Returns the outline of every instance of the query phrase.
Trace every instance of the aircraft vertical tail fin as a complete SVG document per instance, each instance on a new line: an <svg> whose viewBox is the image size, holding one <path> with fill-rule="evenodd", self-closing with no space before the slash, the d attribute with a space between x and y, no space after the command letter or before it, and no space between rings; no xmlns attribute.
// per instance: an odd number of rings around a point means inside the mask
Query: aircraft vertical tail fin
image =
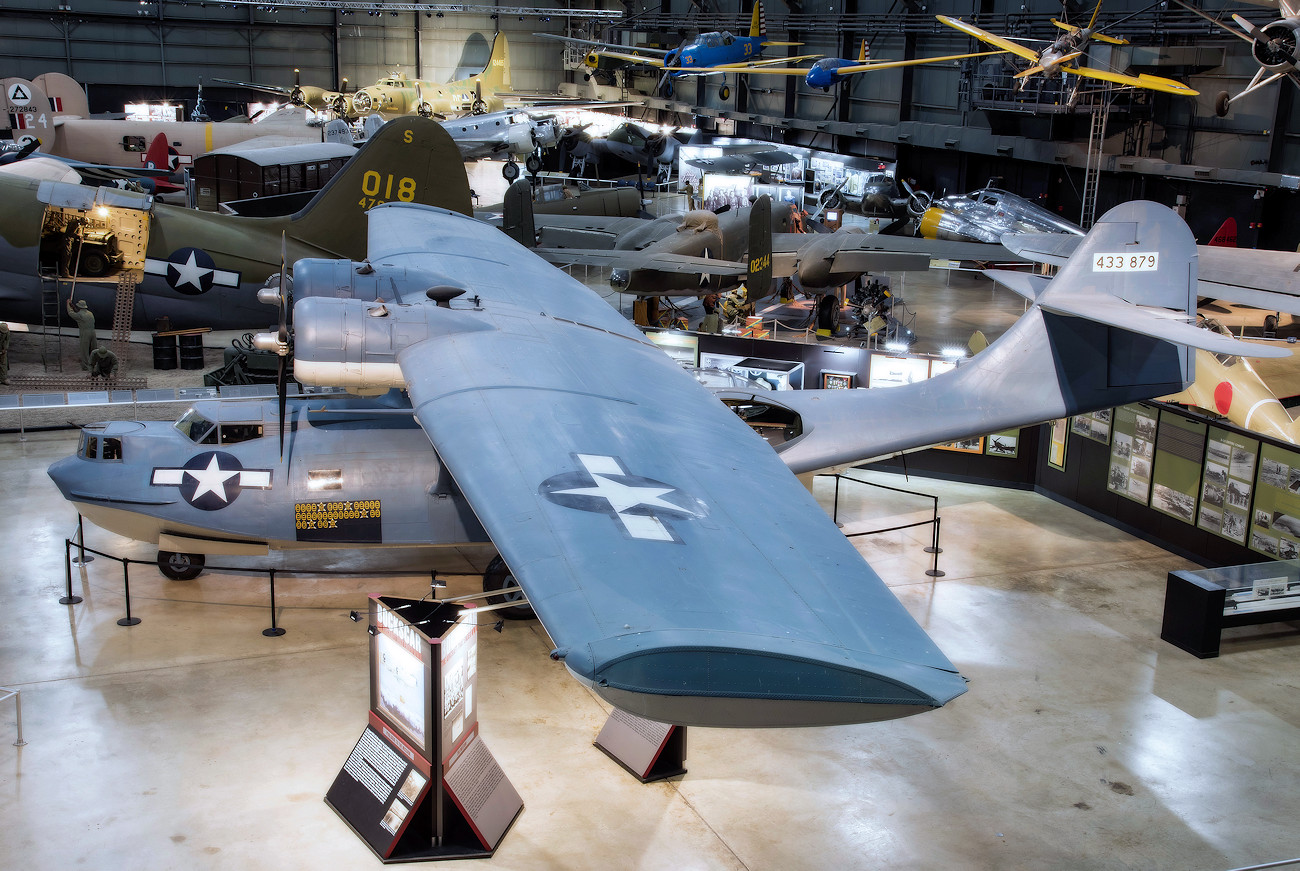
<svg viewBox="0 0 1300 871"><path fill-rule="evenodd" d="M869 59L869 46L867 38L863 38L861 42L858 63L866 63Z"/></svg>
<svg viewBox="0 0 1300 871"><path fill-rule="evenodd" d="M519 179L510 185L505 194L503 217L501 228L507 235L526 248L536 248L537 241L535 228L531 184L525 179Z"/></svg>
<svg viewBox="0 0 1300 871"><path fill-rule="evenodd" d="M1237 247L1237 228L1235 218L1230 216L1226 219L1215 233L1208 243L1209 246L1222 247L1229 247L1233 248Z"/></svg>
<svg viewBox="0 0 1300 871"><path fill-rule="evenodd" d="M766 29L765 16L762 7L761 0L756 0L752 13L751 20L751 25L749 35L752 38L766 35Z"/></svg>
<svg viewBox="0 0 1300 871"><path fill-rule="evenodd" d="M159 132L152 140L145 156L144 166L146 169L165 170L171 171L168 139L165 133Z"/></svg>
<svg viewBox="0 0 1300 871"><path fill-rule="evenodd" d="M89 116L88 102L84 89L75 79L62 73L44 73L31 81L44 92L50 103L54 116L83 117Z"/></svg>
<svg viewBox="0 0 1300 871"><path fill-rule="evenodd" d="M363 261L366 251L365 212L384 202L411 202L473 215L470 192L460 152L448 133L438 122L416 116L401 116L384 125L303 209L289 219L288 233L292 238L342 257Z"/></svg>
<svg viewBox="0 0 1300 871"><path fill-rule="evenodd" d="M770 293L773 270L772 256L773 250L772 237L771 198L767 195L762 195L751 206L749 221L748 260L748 272L746 280L748 296L751 301L766 297Z"/></svg>
<svg viewBox="0 0 1300 871"><path fill-rule="evenodd" d="M497 91L513 91L511 80L511 68L509 47L506 35L502 32L498 32L494 39L491 53L488 62L479 78L483 87L483 94L490 97Z"/></svg>

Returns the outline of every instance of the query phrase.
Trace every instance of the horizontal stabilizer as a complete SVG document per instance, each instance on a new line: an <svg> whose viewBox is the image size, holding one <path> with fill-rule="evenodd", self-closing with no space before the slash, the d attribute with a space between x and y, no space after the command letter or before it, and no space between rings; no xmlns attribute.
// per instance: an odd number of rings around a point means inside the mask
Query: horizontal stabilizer
<svg viewBox="0 0 1300 871"><path fill-rule="evenodd" d="M983 274L1000 284L1031 301L1035 301L1050 282L1049 278L1019 271L1007 270L984 270Z"/></svg>
<svg viewBox="0 0 1300 871"><path fill-rule="evenodd" d="M1286 347L1247 343L1188 323L1186 313L1133 305L1108 295L1085 291L1081 292L1055 292L1039 297L1039 305L1046 311L1086 318L1103 324L1178 344L1204 349L1213 353L1252 357L1278 358L1291 356L1292 351Z"/></svg>
<svg viewBox="0 0 1300 871"><path fill-rule="evenodd" d="M1002 245L1014 254L1028 260L1058 266L1064 265L1080 242L1082 237L1067 234L1045 233L1006 233L1001 238Z"/></svg>

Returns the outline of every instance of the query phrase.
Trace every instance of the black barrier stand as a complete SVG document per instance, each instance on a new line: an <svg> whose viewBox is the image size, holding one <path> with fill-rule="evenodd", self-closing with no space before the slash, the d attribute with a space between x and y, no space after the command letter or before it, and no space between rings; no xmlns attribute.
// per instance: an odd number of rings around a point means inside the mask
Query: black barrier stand
<svg viewBox="0 0 1300 871"><path fill-rule="evenodd" d="M94 556L86 556L84 544L84 534L83 519L82 515L78 514L77 527L77 535L79 550L79 555L76 559L72 560L72 565L80 567L94 560Z"/></svg>
<svg viewBox="0 0 1300 871"><path fill-rule="evenodd" d="M67 605L77 604L83 601L82 597L73 594L71 584L72 577L71 572L72 561L71 556L71 543L65 539L65 595L58 600L60 604Z"/></svg>
<svg viewBox="0 0 1300 871"><path fill-rule="evenodd" d="M286 630L277 626L276 621L275 586L276 569L269 569L270 591L271 627L263 630L262 635L269 637L276 637L284 635Z"/></svg>
<svg viewBox="0 0 1300 871"><path fill-rule="evenodd" d="M129 561L123 559L122 563L124 580L124 590L126 609L126 616L118 620L117 624L121 626L133 626L141 623L141 618L131 616L130 602L129 579Z"/></svg>
<svg viewBox="0 0 1300 871"><path fill-rule="evenodd" d="M886 528L846 534L846 538L850 538L901 530L926 525L932 525L932 535L931 544L922 550L927 553L933 554L934 558L931 569L926 570L926 575L932 577L943 577L946 573L938 568L938 554L942 552L939 541L941 519L938 514L938 497L930 494L896 488L835 473L835 492L832 519L839 526L838 517L839 483L841 478L857 483L895 492L924 497L932 500L932 516L930 520Z"/></svg>

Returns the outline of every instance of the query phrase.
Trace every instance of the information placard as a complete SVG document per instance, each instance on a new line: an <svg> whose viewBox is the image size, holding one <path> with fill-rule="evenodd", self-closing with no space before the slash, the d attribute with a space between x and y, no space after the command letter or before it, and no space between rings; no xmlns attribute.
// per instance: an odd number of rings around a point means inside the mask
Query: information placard
<svg viewBox="0 0 1300 871"><path fill-rule="evenodd" d="M412 819L412 810L420 805L429 787L431 778L429 764L383 722L372 715L372 719L327 793L327 801L371 847L380 857L389 858Z"/></svg>
<svg viewBox="0 0 1300 871"><path fill-rule="evenodd" d="M1263 443L1259 455L1259 470L1255 489L1250 538L1248 545L1251 549L1275 558L1294 559L1300 556L1300 456L1288 449Z"/></svg>
<svg viewBox="0 0 1300 871"><path fill-rule="evenodd" d="M1110 461L1107 484L1107 490L1146 505L1149 498L1157 419L1156 409L1142 404L1130 404L1114 409Z"/></svg>
<svg viewBox="0 0 1300 871"><path fill-rule="evenodd" d="M1209 426L1198 521L1199 527L1240 544L1245 544L1250 520L1250 507L1259 441L1215 426Z"/></svg>
<svg viewBox="0 0 1300 871"><path fill-rule="evenodd" d="M1155 466L1152 481L1151 508L1190 524L1194 523L1206 442L1207 424L1186 419L1180 415L1162 410L1159 417L1159 427L1156 440Z"/></svg>

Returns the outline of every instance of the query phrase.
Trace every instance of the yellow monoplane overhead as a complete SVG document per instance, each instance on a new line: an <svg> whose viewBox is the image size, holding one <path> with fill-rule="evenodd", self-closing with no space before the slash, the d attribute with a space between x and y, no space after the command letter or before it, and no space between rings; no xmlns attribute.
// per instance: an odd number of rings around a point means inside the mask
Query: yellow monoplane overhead
<svg viewBox="0 0 1300 871"><path fill-rule="evenodd" d="M1197 91L1175 80L1146 74L1131 75L1074 64L1085 53L1089 41L1094 39L1120 45L1122 41L1096 33L1093 27L1098 13L1095 9L1088 27L1080 28L1054 21L1056 25L1068 31L1041 51L1035 51L1008 38L993 34L964 21L943 15L936 16L939 21L981 41L1029 61L1034 65L1016 75L1022 86L1029 76L1040 74L1050 77L1066 73L1108 82L1119 85L1195 97Z"/></svg>

